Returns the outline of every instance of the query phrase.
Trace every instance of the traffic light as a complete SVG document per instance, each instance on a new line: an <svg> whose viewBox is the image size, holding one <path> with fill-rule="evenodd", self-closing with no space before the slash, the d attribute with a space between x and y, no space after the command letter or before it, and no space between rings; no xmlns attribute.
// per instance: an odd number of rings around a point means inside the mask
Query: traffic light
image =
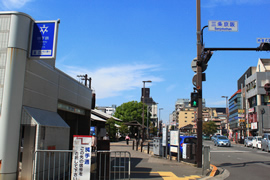
<svg viewBox="0 0 270 180"><path fill-rule="evenodd" d="M259 47L259 50L262 51L269 51L270 49L270 43L261 43Z"/></svg>
<svg viewBox="0 0 270 180"><path fill-rule="evenodd" d="M198 107L198 99L199 101L198 93L194 92L192 93L191 94L191 107Z"/></svg>

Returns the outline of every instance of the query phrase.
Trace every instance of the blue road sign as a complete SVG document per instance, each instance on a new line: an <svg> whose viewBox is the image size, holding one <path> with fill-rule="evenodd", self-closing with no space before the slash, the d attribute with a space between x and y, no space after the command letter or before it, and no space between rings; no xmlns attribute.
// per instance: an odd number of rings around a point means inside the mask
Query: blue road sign
<svg viewBox="0 0 270 180"><path fill-rule="evenodd" d="M33 26L32 38L31 45L30 54L30 58L35 58L54 59L55 57L57 30L57 21L51 21L47 22L35 22Z"/></svg>

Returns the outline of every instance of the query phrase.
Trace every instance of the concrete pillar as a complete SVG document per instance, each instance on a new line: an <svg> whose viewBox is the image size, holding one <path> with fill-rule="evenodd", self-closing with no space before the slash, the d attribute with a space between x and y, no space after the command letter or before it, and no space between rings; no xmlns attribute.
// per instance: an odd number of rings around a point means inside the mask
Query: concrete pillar
<svg viewBox="0 0 270 180"><path fill-rule="evenodd" d="M23 94L24 84L25 70L27 58L29 36L30 32L31 22L31 17L25 14L16 12L1 12L0 17L6 16L10 18L10 27L8 39L6 62L5 75L3 88L2 103L0 121L0 159L1 163L0 168L0 180L13 180L17 179L18 171L18 162L20 127L21 114Z"/></svg>
<svg viewBox="0 0 270 180"><path fill-rule="evenodd" d="M257 106L260 106L261 104L261 95L259 94L257 94Z"/></svg>

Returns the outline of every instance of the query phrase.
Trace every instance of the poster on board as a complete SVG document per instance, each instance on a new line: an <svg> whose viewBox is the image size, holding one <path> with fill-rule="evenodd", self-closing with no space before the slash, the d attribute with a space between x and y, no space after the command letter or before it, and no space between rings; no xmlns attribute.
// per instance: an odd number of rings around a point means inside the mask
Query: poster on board
<svg viewBox="0 0 270 180"><path fill-rule="evenodd" d="M72 172L71 179L74 180L88 180L90 179L91 169L91 152L92 136L74 135L73 138L73 145L72 164Z"/></svg>

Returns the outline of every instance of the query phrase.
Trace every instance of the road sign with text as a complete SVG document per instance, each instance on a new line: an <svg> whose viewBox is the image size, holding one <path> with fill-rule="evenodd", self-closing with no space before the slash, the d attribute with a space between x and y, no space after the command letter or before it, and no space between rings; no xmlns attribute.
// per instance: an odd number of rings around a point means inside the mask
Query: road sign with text
<svg viewBox="0 0 270 180"><path fill-rule="evenodd" d="M238 30L238 21L225 21L213 20L209 20L208 23L208 30L211 31L222 31L233 32L237 32Z"/></svg>

